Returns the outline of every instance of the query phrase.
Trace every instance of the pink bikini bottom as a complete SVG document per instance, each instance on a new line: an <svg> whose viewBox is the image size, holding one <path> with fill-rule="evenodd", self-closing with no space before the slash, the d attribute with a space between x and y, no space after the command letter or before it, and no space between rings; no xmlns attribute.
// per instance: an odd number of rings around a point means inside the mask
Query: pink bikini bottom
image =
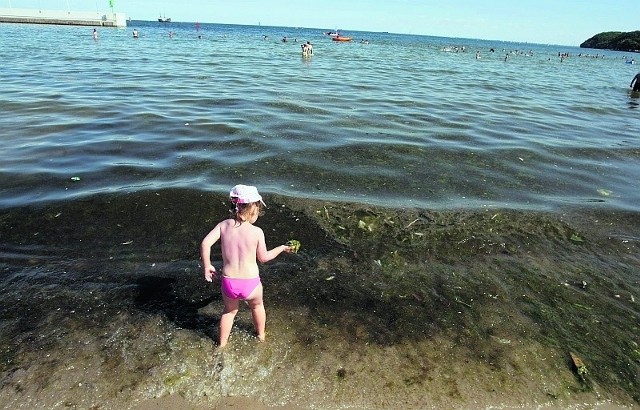
<svg viewBox="0 0 640 410"><path fill-rule="evenodd" d="M224 295L232 299L239 299L241 300L246 299L261 282L259 276L252 278L231 278L226 276L222 276L221 285L221 289Z"/></svg>

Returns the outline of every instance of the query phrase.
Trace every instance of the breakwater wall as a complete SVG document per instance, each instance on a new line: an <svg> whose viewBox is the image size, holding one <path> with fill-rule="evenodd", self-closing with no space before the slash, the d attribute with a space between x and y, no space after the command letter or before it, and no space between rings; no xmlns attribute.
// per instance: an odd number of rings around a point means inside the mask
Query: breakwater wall
<svg viewBox="0 0 640 410"><path fill-rule="evenodd" d="M105 13L96 11L92 12L64 10L47 10L31 9L9 8L0 8L0 23L16 23L39 24L73 25L92 26L117 27L126 27L126 17L124 13L113 13L109 12Z"/></svg>

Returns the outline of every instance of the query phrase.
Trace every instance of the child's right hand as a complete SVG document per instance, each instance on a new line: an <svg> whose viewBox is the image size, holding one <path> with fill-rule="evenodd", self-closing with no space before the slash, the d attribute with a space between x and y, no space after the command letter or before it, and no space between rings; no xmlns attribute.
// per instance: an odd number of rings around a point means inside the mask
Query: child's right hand
<svg viewBox="0 0 640 410"><path fill-rule="evenodd" d="M216 271L214 266L210 265L211 266L205 266L204 269L204 276L206 281L211 282L216 276Z"/></svg>
<svg viewBox="0 0 640 410"><path fill-rule="evenodd" d="M297 253L301 246L301 243L297 240L289 240L286 244L286 252L289 253Z"/></svg>

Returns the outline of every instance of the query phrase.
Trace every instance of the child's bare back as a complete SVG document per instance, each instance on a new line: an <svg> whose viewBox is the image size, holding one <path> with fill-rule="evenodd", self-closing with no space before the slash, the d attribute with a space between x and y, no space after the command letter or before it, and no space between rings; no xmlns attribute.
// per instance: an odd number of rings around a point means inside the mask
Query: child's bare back
<svg viewBox="0 0 640 410"><path fill-rule="evenodd" d="M239 224L235 219L228 219L219 223L210 234L214 238L205 238L203 242L220 239L223 262L222 272L225 276L237 278L246 278L258 276L259 272L256 260L260 244L264 244L264 236L261 229L248 222Z"/></svg>

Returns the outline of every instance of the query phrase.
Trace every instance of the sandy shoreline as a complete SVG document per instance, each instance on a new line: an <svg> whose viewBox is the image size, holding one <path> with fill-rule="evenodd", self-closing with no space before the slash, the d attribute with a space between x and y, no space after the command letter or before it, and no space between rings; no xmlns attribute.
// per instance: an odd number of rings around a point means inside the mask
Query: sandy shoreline
<svg viewBox="0 0 640 410"><path fill-rule="evenodd" d="M312 408L310 407L286 405L282 406L270 407L263 404L257 399L243 398L224 398L214 405L210 406L194 404L189 402L178 395L171 395L164 397L145 401L133 407L132 410L273 410L308 410ZM597 401L592 403L583 403L567 404L565 409L620 410L637 408L637 406L629 405L613 404L609 402L601 402ZM506 406L496 405L485 408L492 409L514 410L526 408L522 406ZM552 405L543 404L537 408L559 408ZM478 407L470 406L467 410L478 409ZM318 410L323 407L312 407ZM389 409L396 408L390 405Z"/></svg>
<svg viewBox="0 0 640 410"><path fill-rule="evenodd" d="M134 410L308 410L312 408L310 407L291 405L266 406L256 398L240 397L228 397L222 398L212 405L195 404L188 401L178 395L175 394L167 396L143 401L131 408ZM603 410L613 410L618 408L598 407Z"/></svg>
<svg viewBox="0 0 640 410"><path fill-rule="evenodd" d="M132 410L238 410L242 409L247 410L267 410L268 408L257 400L246 398L222 398L215 405L211 406L190 403L179 395L175 394L164 397L147 400L133 407ZM277 408L283 410L302 410L302 408L287 406Z"/></svg>

